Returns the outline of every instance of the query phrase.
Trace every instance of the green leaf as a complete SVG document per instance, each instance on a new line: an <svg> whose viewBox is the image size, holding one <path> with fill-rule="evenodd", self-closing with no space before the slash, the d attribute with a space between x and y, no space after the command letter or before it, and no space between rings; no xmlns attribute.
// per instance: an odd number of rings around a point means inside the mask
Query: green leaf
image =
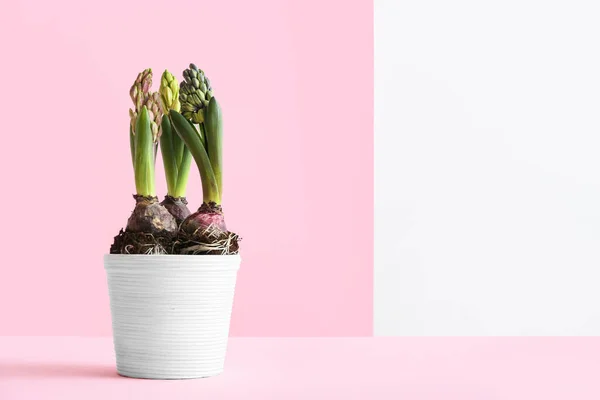
<svg viewBox="0 0 600 400"><path fill-rule="evenodd" d="M205 115L205 131L208 153L212 168L214 172L216 181L219 188L219 193L222 197L222 153L223 131L222 115L220 107L215 97L212 97L209 102Z"/></svg>
<svg viewBox="0 0 600 400"><path fill-rule="evenodd" d="M184 146L184 149L181 162L178 168L178 177L174 197L185 197L187 184L188 181L192 157L191 153L187 147L188 146ZM173 136L179 138L177 134Z"/></svg>
<svg viewBox="0 0 600 400"><path fill-rule="evenodd" d="M170 109L169 114L172 125L175 131L184 142L194 159L198 167L202 181L203 197L204 202L214 202L220 205L220 199L218 187L212 167L208 155L197 130L189 122L186 118L176 111Z"/></svg>
<svg viewBox="0 0 600 400"><path fill-rule="evenodd" d="M155 196L154 179L154 149L153 136L147 108L144 105L137 118L135 132L135 161L134 165L135 173L136 190L138 195L145 196Z"/></svg>
<svg viewBox="0 0 600 400"><path fill-rule="evenodd" d="M169 195L174 196L178 178L178 168L176 159L176 155L173 148L173 136L178 136L172 132L172 127L168 116L163 115L161 123L162 133L159 140L167 184L167 190Z"/></svg>

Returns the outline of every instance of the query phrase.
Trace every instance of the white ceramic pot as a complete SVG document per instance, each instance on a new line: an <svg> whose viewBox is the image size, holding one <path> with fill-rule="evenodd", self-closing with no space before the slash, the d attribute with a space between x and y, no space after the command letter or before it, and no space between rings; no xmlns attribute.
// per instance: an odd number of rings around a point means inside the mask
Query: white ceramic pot
<svg viewBox="0 0 600 400"><path fill-rule="evenodd" d="M120 255L110 254L103 257L107 275L112 321L114 344L118 374L129 377L157 379L181 379L207 377L223 372L237 272L241 261L240 255Z"/></svg>

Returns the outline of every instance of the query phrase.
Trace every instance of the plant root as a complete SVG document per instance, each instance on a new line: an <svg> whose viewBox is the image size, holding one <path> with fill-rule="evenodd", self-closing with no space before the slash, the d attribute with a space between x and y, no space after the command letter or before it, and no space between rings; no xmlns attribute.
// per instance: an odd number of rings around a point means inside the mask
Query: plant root
<svg viewBox="0 0 600 400"><path fill-rule="evenodd" d="M118 235L115 237L110 249L110 254L144 254L149 255L170 254L173 246L174 235L166 232L158 234L125 231L121 229Z"/></svg>
<svg viewBox="0 0 600 400"><path fill-rule="evenodd" d="M242 239L235 233L227 231L222 231L217 225L210 225L203 230L199 229L192 233L187 233L181 229L173 245L173 254L200 255L229 255L238 254L239 250L239 241Z"/></svg>

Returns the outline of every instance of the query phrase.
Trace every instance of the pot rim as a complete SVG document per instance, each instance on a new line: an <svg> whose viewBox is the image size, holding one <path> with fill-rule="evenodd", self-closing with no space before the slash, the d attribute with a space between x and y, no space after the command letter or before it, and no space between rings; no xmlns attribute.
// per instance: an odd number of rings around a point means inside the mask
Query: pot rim
<svg viewBox="0 0 600 400"><path fill-rule="evenodd" d="M187 255L167 254L155 255L133 254L104 254L104 268L108 271L128 271L138 273L150 273L151 271L172 270L208 271L227 270L238 270L241 263L241 258L239 254L231 255Z"/></svg>

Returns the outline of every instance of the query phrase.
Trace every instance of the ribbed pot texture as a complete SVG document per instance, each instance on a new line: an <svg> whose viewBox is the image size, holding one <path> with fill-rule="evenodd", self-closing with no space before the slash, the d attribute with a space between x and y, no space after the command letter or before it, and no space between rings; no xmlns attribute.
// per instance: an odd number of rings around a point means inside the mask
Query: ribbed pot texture
<svg viewBox="0 0 600 400"><path fill-rule="evenodd" d="M107 275L112 321L114 346L116 355L117 371L120 375L137 378L162 379L183 379L215 376L223 371L227 345L236 278L241 260L239 255L118 255L110 254L103 257Z"/></svg>

